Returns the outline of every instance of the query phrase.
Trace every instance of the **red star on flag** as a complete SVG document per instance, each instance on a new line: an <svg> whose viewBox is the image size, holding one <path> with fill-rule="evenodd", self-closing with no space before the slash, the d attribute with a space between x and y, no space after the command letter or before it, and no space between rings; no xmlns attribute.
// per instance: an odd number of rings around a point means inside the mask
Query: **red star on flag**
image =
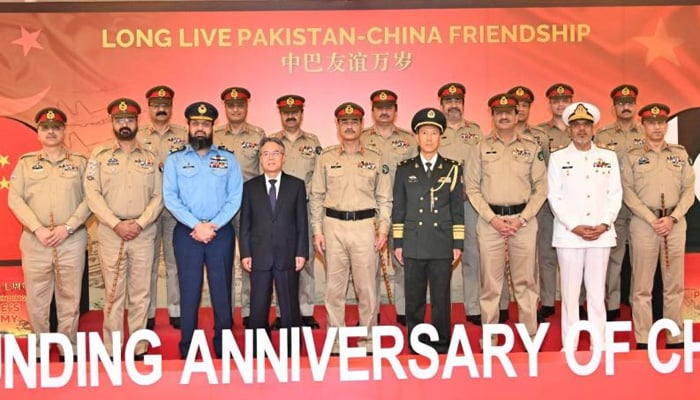
<svg viewBox="0 0 700 400"><path fill-rule="evenodd" d="M38 37L42 30L40 29L34 32L29 32L23 27L21 27L21 37L11 43L22 46L24 55L25 57L31 49L34 48L43 50L43 48L38 42Z"/></svg>

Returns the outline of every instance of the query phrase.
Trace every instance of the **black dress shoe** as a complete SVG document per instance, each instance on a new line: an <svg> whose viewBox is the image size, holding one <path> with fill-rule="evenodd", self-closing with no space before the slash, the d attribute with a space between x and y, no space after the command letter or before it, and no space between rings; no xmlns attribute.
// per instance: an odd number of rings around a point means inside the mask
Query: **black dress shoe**
<svg viewBox="0 0 700 400"><path fill-rule="evenodd" d="M135 354L134 357L134 361L143 361L147 352L146 352L139 354Z"/></svg>
<svg viewBox="0 0 700 400"><path fill-rule="evenodd" d="M503 309L499 311L499 318L498 322L502 324L503 323L507 322L509 319L509 310L507 309Z"/></svg>
<svg viewBox="0 0 700 400"><path fill-rule="evenodd" d="M606 315L606 320L609 321L613 321L617 320L620 316L620 309L615 309L613 310L607 310Z"/></svg>
<svg viewBox="0 0 700 400"><path fill-rule="evenodd" d="M243 317L243 324L245 329L248 329L249 327L249 317Z"/></svg>
<svg viewBox="0 0 700 400"><path fill-rule="evenodd" d="M147 320L146 329L153 330L155 325L155 317L153 318L148 318Z"/></svg>
<svg viewBox="0 0 700 400"><path fill-rule="evenodd" d="M636 345L636 349L639 350L646 350L648 349L648 345L645 343L637 343Z"/></svg>
<svg viewBox="0 0 700 400"><path fill-rule="evenodd" d="M176 329L180 329L180 317L170 317L169 320L171 326Z"/></svg>
<svg viewBox="0 0 700 400"><path fill-rule="evenodd" d="M320 325L316 319L312 316L303 316L302 319L303 325L306 326L310 327L313 329L320 329Z"/></svg>
<svg viewBox="0 0 700 400"><path fill-rule="evenodd" d="M587 320L588 318L587 312L584 306L579 306L579 319L582 320Z"/></svg>
<svg viewBox="0 0 700 400"><path fill-rule="evenodd" d="M466 318L467 321L472 323L478 326L481 326L482 324L481 315L467 315Z"/></svg>
<svg viewBox="0 0 700 400"><path fill-rule="evenodd" d="M555 310L554 306L546 306L542 305L538 313L543 319L545 319L555 314Z"/></svg>
<svg viewBox="0 0 700 400"><path fill-rule="evenodd" d="M279 330L281 326L281 321L280 317L276 317L270 327L271 330Z"/></svg>
<svg viewBox="0 0 700 400"><path fill-rule="evenodd" d="M666 349L683 349L684 347L684 342L679 342L681 343L667 343L666 345Z"/></svg>
<svg viewBox="0 0 700 400"><path fill-rule="evenodd" d="M398 316L397 314L397 320L396 318L397 323L403 326L406 326L406 319L405 315L403 315L399 314Z"/></svg>

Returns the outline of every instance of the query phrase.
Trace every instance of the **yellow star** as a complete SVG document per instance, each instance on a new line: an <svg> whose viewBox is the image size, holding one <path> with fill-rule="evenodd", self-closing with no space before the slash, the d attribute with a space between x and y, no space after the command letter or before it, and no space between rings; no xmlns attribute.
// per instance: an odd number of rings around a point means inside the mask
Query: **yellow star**
<svg viewBox="0 0 700 400"><path fill-rule="evenodd" d="M10 181L8 180L3 176L1 180L0 181L0 190L3 189L9 189Z"/></svg>
<svg viewBox="0 0 700 400"><path fill-rule="evenodd" d="M7 155L0 155L0 167L3 167L9 164L9 156Z"/></svg>
<svg viewBox="0 0 700 400"><path fill-rule="evenodd" d="M647 47L647 53L645 62L647 66L649 65L658 58L663 58L677 66L680 66L679 62L674 49L683 43L683 39L669 36L664 21L660 19L655 32L652 36L640 36L633 39Z"/></svg>

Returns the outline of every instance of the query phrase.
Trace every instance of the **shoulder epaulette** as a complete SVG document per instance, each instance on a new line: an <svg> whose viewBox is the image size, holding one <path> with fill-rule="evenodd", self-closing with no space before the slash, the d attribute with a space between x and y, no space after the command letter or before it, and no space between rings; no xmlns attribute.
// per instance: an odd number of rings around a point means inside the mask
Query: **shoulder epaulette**
<svg viewBox="0 0 700 400"><path fill-rule="evenodd" d="M336 150L339 148L339 145L335 144L337 145L331 145L323 149L321 153L326 153L331 151Z"/></svg>
<svg viewBox="0 0 700 400"><path fill-rule="evenodd" d="M23 154L19 159L21 160L22 159L33 157L35 157L41 152L39 151L33 151L35 152L31 152Z"/></svg>
<svg viewBox="0 0 700 400"><path fill-rule="evenodd" d="M475 127L479 129L481 129L479 124L475 122L471 121L466 121L465 119L465 126L470 127Z"/></svg>
<svg viewBox="0 0 700 400"><path fill-rule="evenodd" d="M668 143L669 147L684 150L684 151L686 150L684 146L680 144L670 143Z"/></svg>
<svg viewBox="0 0 700 400"><path fill-rule="evenodd" d="M568 147L568 145L566 146L560 146L555 148L551 148L550 150L550 154L552 154L563 149Z"/></svg>
<svg viewBox="0 0 700 400"><path fill-rule="evenodd" d="M406 165L416 160L414 158L410 158L401 161L397 163L397 166L401 166Z"/></svg>
<svg viewBox="0 0 700 400"><path fill-rule="evenodd" d="M71 158L72 157L76 157L80 158L87 159L87 157L81 153L73 152L69 152Z"/></svg>
<svg viewBox="0 0 700 400"><path fill-rule="evenodd" d="M616 128L614 124L608 124L610 125L606 125L598 129L599 130L595 133L598 134L599 134L605 131L611 130L615 130L615 128Z"/></svg>
<svg viewBox="0 0 700 400"><path fill-rule="evenodd" d="M171 154L182 151L187 147L184 144L179 146L174 146L169 149L169 154ZM221 146L218 147L221 148Z"/></svg>
<svg viewBox="0 0 700 400"><path fill-rule="evenodd" d="M443 157L444 161L450 163L451 163L455 165L459 165L461 164L457 161L449 158Z"/></svg>
<svg viewBox="0 0 700 400"><path fill-rule="evenodd" d="M220 150L223 150L229 152L233 154L235 154L235 151L232 149L230 149L223 145L219 145L216 147Z"/></svg>
<svg viewBox="0 0 700 400"><path fill-rule="evenodd" d="M377 155L381 156L381 152L378 150L368 147L363 147L363 150L369 151L376 154Z"/></svg>

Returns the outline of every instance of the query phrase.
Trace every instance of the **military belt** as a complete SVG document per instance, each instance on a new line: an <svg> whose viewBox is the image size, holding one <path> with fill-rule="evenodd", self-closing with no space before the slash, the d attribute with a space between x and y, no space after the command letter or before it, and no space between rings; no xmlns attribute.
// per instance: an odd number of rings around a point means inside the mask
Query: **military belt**
<svg viewBox="0 0 700 400"><path fill-rule="evenodd" d="M369 209L357 211L341 211L328 208L326 210L326 216L333 218L342 220L347 221L353 221L366 219L374 217L376 213L375 209Z"/></svg>
<svg viewBox="0 0 700 400"><path fill-rule="evenodd" d="M521 204L508 206L501 206L497 205L489 204L489 206L494 213L498 215L506 216L519 214L525 209L526 205L525 203Z"/></svg>

